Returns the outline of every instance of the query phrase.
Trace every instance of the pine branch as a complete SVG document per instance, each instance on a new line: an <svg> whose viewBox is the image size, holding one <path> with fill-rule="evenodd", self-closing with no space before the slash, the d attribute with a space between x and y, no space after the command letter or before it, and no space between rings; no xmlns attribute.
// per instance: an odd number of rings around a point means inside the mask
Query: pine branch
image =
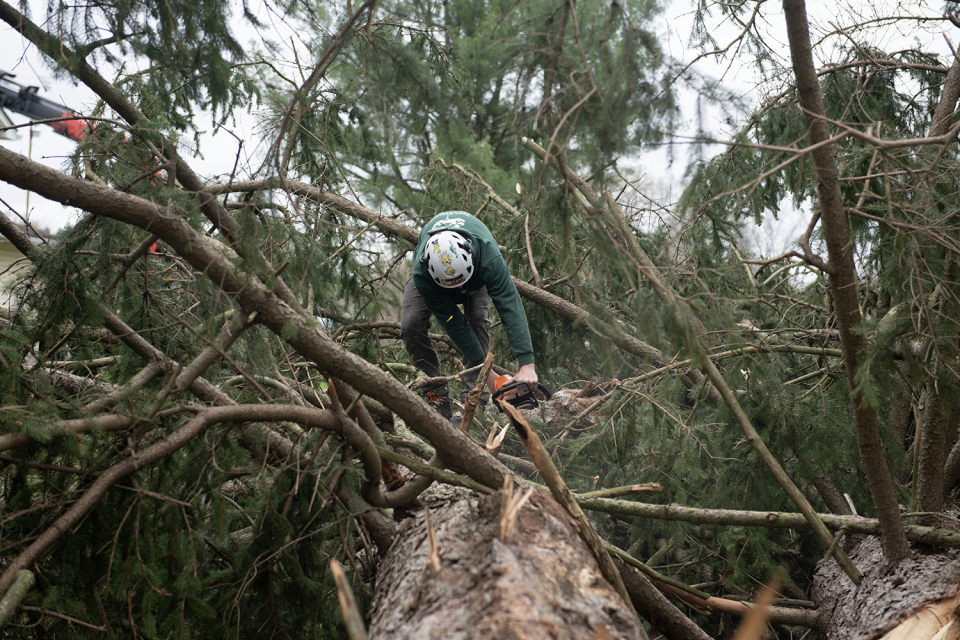
<svg viewBox="0 0 960 640"><path fill-rule="evenodd" d="M285 176L288 172L289 162L296 139L296 133L299 128L302 117L308 106L307 97L314 87L318 83L345 43L356 22L363 14L369 10L372 18L373 8L377 0L366 0L350 17L333 39L327 49L316 64L310 75L299 88L290 105L285 111L280 127L276 144L278 148L283 141L286 134L290 131L278 169L278 175Z"/></svg>
<svg viewBox="0 0 960 640"><path fill-rule="evenodd" d="M30 189L47 197L154 232L209 281L236 300L247 315L257 312L257 320L306 358L312 359L322 371L340 378L365 395L376 397L421 435L427 438L440 450L445 461L486 485L499 486L507 469L467 436L456 430L421 399L388 374L369 362L335 344L315 319L297 306L289 305L275 286L258 279L248 271L238 269L214 243L207 241L181 216L155 203L65 175L0 148L0 179ZM105 319L109 328L120 321L115 317ZM128 330L117 330L118 334L129 337Z"/></svg>
<svg viewBox="0 0 960 640"><path fill-rule="evenodd" d="M49 438L58 437L69 437L93 431L99 431L108 432L124 430L130 427L134 421L130 416L118 415L109 415L105 416L59 421L51 424L47 427L45 435ZM5 451L27 445L37 440L25 433L7 433L0 436L0 451Z"/></svg>
<svg viewBox="0 0 960 640"><path fill-rule="evenodd" d="M384 447L377 447L379 453L383 458L402 465L419 475L426 476L436 481L451 485L464 487L485 495L493 494L494 490L470 479L437 467L429 463L420 462ZM408 444L404 441L400 441L402 447ZM392 440L396 442L397 438Z"/></svg>
<svg viewBox="0 0 960 640"><path fill-rule="evenodd" d="M712 596L657 572L613 545L607 545L608 550L624 563L643 572L657 589L666 595L672 596L702 613L713 612L735 615L739 617L746 617L756 610L749 604L731 599ZM798 609L783 607L769 607L767 611L770 621L774 623L816 628L819 610Z"/></svg>
<svg viewBox="0 0 960 640"><path fill-rule="evenodd" d="M102 472L80 498L17 557L0 576L0 593L4 593L10 586L17 572L42 559L51 547L64 536L92 509L100 502L108 490L121 479L175 453L213 425L228 422L241 422L286 421L296 422L308 427L332 430L348 440L352 446L362 446L362 438L366 436L358 427L353 432L349 427L345 429L333 412L292 405L235 405L202 409L195 417L172 433ZM377 464L375 473L370 464L366 472L379 474L380 468ZM379 460L374 446L373 452Z"/></svg>
<svg viewBox="0 0 960 640"><path fill-rule="evenodd" d="M614 487L575 495L578 501L591 498L616 498L629 495L658 492L662 490L660 483L653 482L651 483L635 484L618 487Z"/></svg>
<svg viewBox="0 0 960 640"><path fill-rule="evenodd" d="M710 636L664 596L662 592L655 587L647 577L636 568L626 563L618 556L614 556L613 560L622 577L626 588L637 611L650 622L653 627L663 632L665 636L673 640L709 640Z"/></svg>
<svg viewBox="0 0 960 640"><path fill-rule="evenodd" d="M833 539L818 518L809 502L786 473L759 435L740 405L736 396L707 353L708 342L704 325L692 312L688 304L668 286L660 275L657 268L643 251L616 202L608 192L604 192L602 200L570 167L559 167L566 179L574 183L591 205L587 215L588 221L596 228L607 235L616 247L617 243L610 230L596 216L605 215L612 218L612 226L626 246L626 256L650 283L662 303L680 317L691 317L691 329L683 335L689 351L693 352L695 358L714 388L721 396L751 446L787 495L797 506L826 547L830 547ZM834 556L836 560L854 583L859 584L862 576L842 549L837 549ZM546 161L545 154L534 142L524 139L524 145Z"/></svg>

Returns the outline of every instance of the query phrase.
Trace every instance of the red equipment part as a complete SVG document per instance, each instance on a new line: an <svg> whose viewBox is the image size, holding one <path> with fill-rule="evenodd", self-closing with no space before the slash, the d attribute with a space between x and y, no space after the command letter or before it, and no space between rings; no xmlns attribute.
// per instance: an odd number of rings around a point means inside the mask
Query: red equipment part
<svg viewBox="0 0 960 640"><path fill-rule="evenodd" d="M82 119L76 119L79 114L72 112L65 112L60 115L70 118L75 118L52 123L50 125L56 132L78 141L82 140L83 136L88 124L86 120Z"/></svg>
<svg viewBox="0 0 960 640"><path fill-rule="evenodd" d="M35 120L48 120L60 117L71 119L47 123L58 133L75 140L81 140L88 123L82 119L77 119L78 114L68 107L59 104L38 95L38 87L21 85L10 79L15 75L5 71L0 71L0 107L26 116Z"/></svg>

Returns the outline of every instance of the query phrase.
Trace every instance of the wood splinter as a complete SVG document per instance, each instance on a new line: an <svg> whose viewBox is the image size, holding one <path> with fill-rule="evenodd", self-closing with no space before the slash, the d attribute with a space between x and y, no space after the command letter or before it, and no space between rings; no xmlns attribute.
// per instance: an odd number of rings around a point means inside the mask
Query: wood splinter
<svg viewBox="0 0 960 640"><path fill-rule="evenodd" d="M330 569L336 584L340 608L350 640L366 640L368 635L353 593L342 566L337 560L331 558Z"/></svg>
<svg viewBox="0 0 960 640"><path fill-rule="evenodd" d="M461 430L468 433L473 419L474 415L478 407L480 398L485 387L488 374L493 364L493 351L488 351L474 386L468 393L463 411L463 415L461 421Z"/></svg>
<svg viewBox="0 0 960 640"><path fill-rule="evenodd" d="M513 531L520 512L522 508L534 492L534 488L528 488L523 496L514 496L514 484L512 476L506 475L504 478L503 495L499 524L498 539L502 542L507 542Z"/></svg>
<svg viewBox="0 0 960 640"><path fill-rule="evenodd" d="M427 570L434 576L440 573L442 567L440 559L436 534L430 523L429 512L429 508L424 505L424 515L428 538L429 548L427 563Z"/></svg>
<svg viewBox="0 0 960 640"><path fill-rule="evenodd" d="M495 456L499 453L502 443L509 428L509 424L503 426L498 435L496 430L500 429L500 425L494 420L490 433L485 443L485 449L490 455Z"/></svg>

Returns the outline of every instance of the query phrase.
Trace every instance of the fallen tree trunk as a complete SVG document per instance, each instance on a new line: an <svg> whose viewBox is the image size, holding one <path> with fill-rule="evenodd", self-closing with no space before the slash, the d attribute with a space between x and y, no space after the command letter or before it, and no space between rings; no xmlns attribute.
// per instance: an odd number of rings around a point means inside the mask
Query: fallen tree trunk
<svg viewBox="0 0 960 640"><path fill-rule="evenodd" d="M484 498L463 489L436 487L422 496L437 541L433 552L423 512L401 523L396 538L378 572L371 617L370 638L444 638L448 640L504 638L642 638L641 624L610 585L604 579L590 551L577 534L573 519L545 493L534 491L516 512L510 527L510 510L502 517L502 491Z"/></svg>
<svg viewBox="0 0 960 640"><path fill-rule="evenodd" d="M956 620L955 610L960 602L960 552L953 550L936 553L918 553L905 559L892 570L885 570L882 546L877 538L867 537L849 555L862 571L863 581L859 588L853 588L832 562L820 561L814 579L812 594L820 609L819 637L825 640L954 640L960 636L960 620Z"/></svg>

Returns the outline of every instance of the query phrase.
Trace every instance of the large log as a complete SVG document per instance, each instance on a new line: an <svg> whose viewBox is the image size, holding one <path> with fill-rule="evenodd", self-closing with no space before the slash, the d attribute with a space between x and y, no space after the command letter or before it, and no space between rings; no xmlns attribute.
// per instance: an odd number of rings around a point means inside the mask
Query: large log
<svg viewBox="0 0 960 640"><path fill-rule="evenodd" d="M824 561L819 563L814 579L813 596L820 609L819 637L825 640L933 640L954 640L960 636L960 620L956 620L954 612L958 603L957 595L960 591L960 551L953 549L930 554L921 548L890 570L885 566L881 544L877 538L866 536L849 555L863 573L863 581L858 589L843 577L835 563Z"/></svg>
<svg viewBox="0 0 960 640"><path fill-rule="evenodd" d="M642 637L640 623L611 586L603 578L593 556L578 535L572 518L546 494L535 491L521 508L512 531L499 540L502 492L483 497L462 489L438 486L421 496L421 502L429 508L429 520L436 534L440 565L439 572L428 565L430 545L423 512L404 521L378 572L371 617L370 639L406 639L485 640L493 638L557 638L576 639L615 638L633 639Z"/></svg>

